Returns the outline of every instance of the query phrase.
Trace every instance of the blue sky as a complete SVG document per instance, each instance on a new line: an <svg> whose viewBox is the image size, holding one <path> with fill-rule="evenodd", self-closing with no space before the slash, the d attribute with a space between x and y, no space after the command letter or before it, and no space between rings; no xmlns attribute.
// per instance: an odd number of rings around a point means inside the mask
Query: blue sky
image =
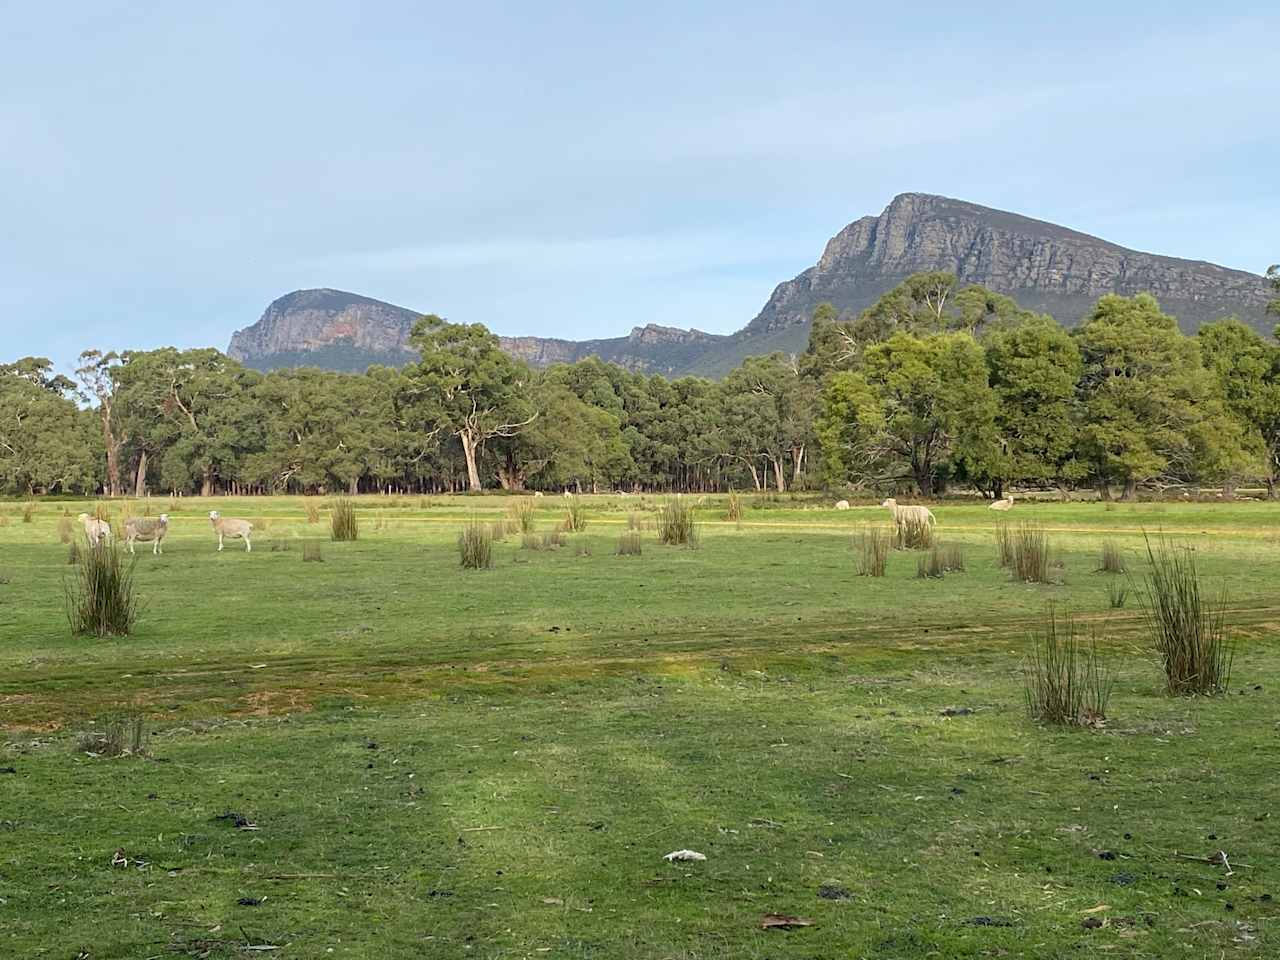
<svg viewBox="0 0 1280 960"><path fill-rule="evenodd" d="M1261 272L1280 257L1280 128L1274 107L1280 100L1280 14L1274 4L1076 3L1064 14L1047 5L879 4L866 13L857 4L519 3L25 3L0 0L0 360L37 353L67 366L83 347L224 346L276 296L307 286L339 287L503 332L579 338L619 335L647 321L728 333L748 322L778 283L814 263L831 234L907 190L945 194L1058 222L1129 246Z"/></svg>

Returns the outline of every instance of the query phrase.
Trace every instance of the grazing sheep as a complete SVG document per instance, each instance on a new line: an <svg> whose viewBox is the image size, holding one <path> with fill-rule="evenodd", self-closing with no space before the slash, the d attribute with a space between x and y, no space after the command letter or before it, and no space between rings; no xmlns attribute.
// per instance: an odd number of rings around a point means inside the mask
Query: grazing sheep
<svg viewBox="0 0 1280 960"><path fill-rule="evenodd" d="M845 500L840 500L836 502L835 507L836 510L847 510L851 509L849 501Z"/></svg>
<svg viewBox="0 0 1280 960"><path fill-rule="evenodd" d="M109 544L112 538L112 531L109 523L95 518L86 513L80 513L77 518L83 525L89 544L96 547L100 541Z"/></svg>
<svg viewBox="0 0 1280 960"><path fill-rule="evenodd" d="M890 510L896 526L901 527L904 522L910 522L927 524L932 527L936 525L936 519L927 507L915 505L899 505L895 498L888 498L882 502L881 506Z"/></svg>
<svg viewBox="0 0 1280 960"><path fill-rule="evenodd" d="M989 509L1004 512L1009 510L1013 507L1014 498L1012 493L1008 493L1003 499L993 501L989 506Z"/></svg>
<svg viewBox="0 0 1280 960"><path fill-rule="evenodd" d="M168 525L168 514L161 514L158 519L142 518L134 518L127 521L125 527L126 540L131 554L135 553L134 546L135 542L153 542L153 555L163 554L162 542L167 535Z"/></svg>
<svg viewBox="0 0 1280 960"><path fill-rule="evenodd" d="M544 493L541 491L536 491L532 494L534 498L540 498L544 496Z"/></svg>
<svg viewBox="0 0 1280 960"><path fill-rule="evenodd" d="M209 518L218 537L218 551L222 552L224 544L224 537L244 539L247 552L251 552L251 535L253 528L253 524L247 521L221 517L217 510L210 512Z"/></svg>

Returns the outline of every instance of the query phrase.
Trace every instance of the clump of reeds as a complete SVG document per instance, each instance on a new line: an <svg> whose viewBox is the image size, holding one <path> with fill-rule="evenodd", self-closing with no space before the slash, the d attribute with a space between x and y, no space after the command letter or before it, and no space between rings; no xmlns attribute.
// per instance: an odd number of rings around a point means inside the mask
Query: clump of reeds
<svg viewBox="0 0 1280 960"><path fill-rule="evenodd" d="M963 572L965 568L963 548L958 545L944 545L936 544L918 558L917 565L917 578L942 578L946 573Z"/></svg>
<svg viewBox="0 0 1280 960"><path fill-rule="evenodd" d="M140 756L146 752L146 735L142 716L133 716L107 719L100 730L91 730L80 733L76 740L76 751L103 757Z"/></svg>
<svg viewBox="0 0 1280 960"><path fill-rule="evenodd" d="M995 537L997 549L998 566L1006 568L1012 566L1014 556L1013 533L1010 523L1006 520L999 520L995 526Z"/></svg>
<svg viewBox="0 0 1280 960"><path fill-rule="evenodd" d="M268 550L273 553L280 552L289 552L291 549L291 543L287 540L273 540L269 544Z"/></svg>
<svg viewBox="0 0 1280 960"><path fill-rule="evenodd" d="M696 546L698 541L698 531L693 508L678 497L667 501L659 510L658 523L659 541L666 545L679 545Z"/></svg>
<svg viewBox="0 0 1280 960"><path fill-rule="evenodd" d="M1123 581L1117 580L1111 580L1108 584L1108 596L1109 604L1112 609L1122 609L1125 605L1128 595L1128 587Z"/></svg>
<svg viewBox="0 0 1280 960"><path fill-rule="evenodd" d="M491 539L497 542L504 542L507 538L509 531L509 524L507 520L503 519L492 521L489 526Z"/></svg>
<svg viewBox="0 0 1280 960"><path fill-rule="evenodd" d="M562 525L562 529L568 533L578 533L584 531L587 525L587 519L584 505L575 498L568 503Z"/></svg>
<svg viewBox="0 0 1280 960"><path fill-rule="evenodd" d="M510 505L507 511L510 519L519 533L531 533L535 525L535 506L533 498L520 498Z"/></svg>
<svg viewBox="0 0 1280 960"><path fill-rule="evenodd" d="M67 565L74 565L79 563L81 559L81 550L78 542L72 540L69 545L67 560Z"/></svg>
<svg viewBox="0 0 1280 960"><path fill-rule="evenodd" d="M889 532L882 526L868 526L854 539L854 545L857 576L885 577L887 562L891 547L891 538Z"/></svg>
<svg viewBox="0 0 1280 960"><path fill-rule="evenodd" d="M642 539L640 533L635 531L629 531L621 534L619 538L616 552L618 556L642 555Z"/></svg>
<svg viewBox="0 0 1280 960"><path fill-rule="evenodd" d="M97 520L109 522L112 521L109 504L98 500L95 504L91 515Z"/></svg>
<svg viewBox="0 0 1280 960"><path fill-rule="evenodd" d="M486 569L494 566L492 553L493 539L489 526L479 520L472 520L465 524L458 537L457 542L461 566L466 569Z"/></svg>
<svg viewBox="0 0 1280 960"><path fill-rule="evenodd" d="M331 539L336 542L348 542L357 540L359 533L359 524L353 501L345 497L339 497L333 501L331 512Z"/></svg>
<svg viewBox="0 0 1280 960"><path fill-rule="evenodd" d="M1025 521L1018 524L1011 534L1012 544L1012 566L1015 578L1020 581L1030 583L1045 583L1049 581L1050 555L1050 544L1046 533L1040 524L1030 521Z"/></svg>
<svg viewBox="0 0 1280 960"><path fill-rule="evenodd" d="M311 497L306 497L303 501L303 506L308 524L319 524L321 517L320 505Z"/></svg>
<svg viewBox="0 0 1280 960"><path fill-rule="evenodd" d="M726 520L731 521L736 523L741 521L742 517L742 503L740 495L735 491L730 491L728 495L726 506Z"/></svg>
<svg viewBox="0 0 1280 960"><path fill-rule="evenodd" d="M933 524L926 520L905 517L895 526L894 548L901 550L929 549L935 545L935 530Z"/></svg>
<svg viewBox="0 0 1280 960"><path fill-rule="evenodd" d="M641 531L647 528L647 522L643 514L633 511L628 514L627 526L629 531Z"/></svg>
<svg viewBox="0 0 1280 960"><path fill-rule="evenodd" d="M68 618L73 634L101 637L127 636L135 625L140 607L135 590L132 561L126 566L117 545L104 543L79 549L72 578L64 584Z"/></svg>
<svg viewBox="0 0 1280 960"><path fill-rule="evenodd" d="M57 532L60 544L72 544L74 540L74 524L72 520L69 516L65 515L59 518L57 525Z"/></svg>
<svg viewBox="0 0 1280 960"><path fill-rule="evenodd" d="M1099 572L1122 574L1126 572L1126 568L1123 551L1117 542L1112 540L1107 540L1103 542L1101 551Z"/></svg>
<svg viewBox="0 0 1280 960"><path fill-rule="evenodd" d="M564 546L564 538L561 530L551 530L543 533L540 538L541 549L552 549Z"/></svg>
<svg viewBox="0 0 1280 960"><path fill-rule="evenodd" d="M304 540L302 547L302 556L303 562L324 562L321 542L312 540Z"/></svg>
<svg viewBox="0 0 1280 960"><path fill-rule="evenodd" d="M22 506L22 523L29 524L33 522L38 506L37 502L28 502Z"/></svg>
<svg viewBox="0 0 1280 960"><path fill-rule="evenodd" d="M1095 641L1091 639L1087 647L1077 638L1074 621L1069 617L1060 623L1051 605L1041 629L1031 637L1032 649L1024 665L1024 691L1029 714L1035 720L1066 726L1100 726L1104 721L1114 682L1110 672L1104 668L1097 654Z"/></svg>
<svg viewBox="0 0 1280 960"><path fill-rule="evenodd" d="M1146 576L1145 589L1140 596L1146 627L1164 668L1168 692L1174 695L1217 694L1227 691L1233 662L1234 647L1225 628L1226 600L1225 587L1215 596L1207 596L1197 569L1195 551L1189 546L1175 547L1162 540L1154 546L1149 538L1146 542L1150 571Z"/></svg>

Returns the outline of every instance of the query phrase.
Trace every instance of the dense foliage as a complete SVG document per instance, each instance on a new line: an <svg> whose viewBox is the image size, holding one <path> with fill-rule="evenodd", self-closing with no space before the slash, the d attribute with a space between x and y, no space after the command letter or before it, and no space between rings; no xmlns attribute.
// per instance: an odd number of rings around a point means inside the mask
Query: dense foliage
<svg viewBox="0 0 1280 960"><path fill-rule="evenodd" d="M302 367L260 375L215 350L85 351L73 382L36 357L0 366L0 493L48 493L457 491L490 488L699 490L863 487L880 491L909 488L929 497L959 485L997 496L1009 485L1068 488L1087 483L1133 496L1140 484L1175 482L1223 485L1261 479L1273 492L1280 458L1280 347L1234 319L1223 319L1187 337L1151 296L1104 296L1073 332L980 286L965 287L947 273L913 275L857 317L842 317L829 304L818 307L805 355L752 357L721 381L645 375L592 359L536 371L506 355L487 329L424 316L410 337L419 359L402 369L375 366L359 376Z"/></svg>

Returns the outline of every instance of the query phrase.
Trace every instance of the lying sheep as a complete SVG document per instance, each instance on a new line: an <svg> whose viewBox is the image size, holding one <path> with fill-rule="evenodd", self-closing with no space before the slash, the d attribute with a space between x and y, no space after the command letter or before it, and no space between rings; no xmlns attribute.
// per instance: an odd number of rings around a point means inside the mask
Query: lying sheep
<svg viewBox="0 0 1280 960"><path fill-rule="evenodd" d="M253 524L247 521L221 517L218 511L214 510L209 513L209 518L218 537L218 551L222 552L224 545L224 537L244 539L247 552L251 552L251 535L253 528Z"/></svg>
<svg viewBox="0 0 1280 960"><path fill-rule="evenodd" d="M835 510L847 510L851 509L849 501L845 500L841 500L835 503Z"/></svg>
<svg viewBox="0 0 1280 960"><path fill-rule="evenodd" d="M125 523L125 537L131 554L135 553L134 546L135 542L153 542L153 555L163 553L162 543L167 534L168 526L168 514L161 514L158 519L144 518L132 518Z"/></svg>
<svg viewBox="0 0 1280 960"><path fill-rule="evenodd" d="M1014 499L1013 494L1009 493L1003 499L995 500L989 505L989 509L1002 512L1008 511L1012 508Z"/></svg>
<svg viewBox="0 0 1280 960"><path fill-rule="evenodd" d="M112 536L110 524L106 521L100 520L85 513L80 513L77 518L83 525L90 546L96 546L101 542L110 543Z"/></svg>
<svg viewBox="0 0 1280 960"><path fill-rule="evenodd" d="M927 507L915 505L899 505L895 498L888 498L882 502L881 506L890 510L896 526L900 527L905 523L916 523L927 524L932 527L936 525L936 519Z"/></svg>

